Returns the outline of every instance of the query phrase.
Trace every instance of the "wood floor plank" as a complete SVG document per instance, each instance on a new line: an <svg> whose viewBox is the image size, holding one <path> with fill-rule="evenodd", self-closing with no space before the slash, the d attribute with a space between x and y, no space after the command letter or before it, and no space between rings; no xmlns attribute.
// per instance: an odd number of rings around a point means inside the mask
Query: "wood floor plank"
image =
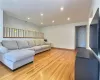
<svg viewBox="0 0 100 80"><path fill-rule="evenodd" d="M74 77L75 66L75 62L76 52L74 51L65 50L57 49L52 49L49 51L43 52L36 55L35 56L34 62L23 67L15 71L14 72L10 70L6 67L4 65L0 64L0 80L72 80L76 79Z"/></svg>

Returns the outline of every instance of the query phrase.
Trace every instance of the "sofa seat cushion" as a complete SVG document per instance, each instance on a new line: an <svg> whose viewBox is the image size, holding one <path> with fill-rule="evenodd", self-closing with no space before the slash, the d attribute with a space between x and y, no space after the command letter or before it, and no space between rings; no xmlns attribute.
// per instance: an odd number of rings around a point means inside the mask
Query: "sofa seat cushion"
<svg viewBox="0 0 100 80"><path fill-rule="evenodd" d="M40 47L42 46L34 46L33 48L35 51L43 49Z"/></svg>
<svg viewBox="0 0 100 80"><path fill-rule="evenodd" d="M35 51L27 50L28 49L24 49L22 50L13 50L5 54L4 53L4 58L5 58L13 62L18 62L16 61L23 60L24 59L35 55Z"/></svg>
<svg viewBox="0 0 100 80"><path fill-rule="evenodd" d="M35 46L31 48L27 48L28 50L32 50L37 51L42 49L41 46Z"/></svg>
<svg viewBox="0 0 100 80"><path fill-rule="evenodd" d="M41 46L43 49L46 48L50 48L50 45L41 45Z"/></svg>

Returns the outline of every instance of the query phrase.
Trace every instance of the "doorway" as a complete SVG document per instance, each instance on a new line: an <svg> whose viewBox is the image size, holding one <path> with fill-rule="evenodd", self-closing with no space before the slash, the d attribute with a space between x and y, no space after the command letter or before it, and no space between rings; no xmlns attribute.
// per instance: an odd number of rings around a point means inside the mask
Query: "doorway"
<svg viewBox="0 0 100 80"><path fill-rule="evenodd" d="M79 48L86 48L86 25L82 25L84 26L76 26L75 29L76 41L75 39L76 46L75 44L76 49Z"/></svg>

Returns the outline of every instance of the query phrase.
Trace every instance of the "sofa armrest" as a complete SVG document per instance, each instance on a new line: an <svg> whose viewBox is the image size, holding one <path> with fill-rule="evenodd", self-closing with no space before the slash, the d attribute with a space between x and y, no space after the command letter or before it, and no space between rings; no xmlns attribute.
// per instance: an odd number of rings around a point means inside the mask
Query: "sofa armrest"
<svg viewBox="0 0 100 80"><path fill-rule="evenodd" d="M4 54L8 52L8 49L2 46L0 46L0 54Z"/></svg>

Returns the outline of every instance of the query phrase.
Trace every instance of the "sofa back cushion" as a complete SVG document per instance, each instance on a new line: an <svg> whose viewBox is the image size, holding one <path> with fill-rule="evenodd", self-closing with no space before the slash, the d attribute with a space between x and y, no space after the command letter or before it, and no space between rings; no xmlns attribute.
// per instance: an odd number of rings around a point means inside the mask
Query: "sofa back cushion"
<svg viewBox="0 0 100 80"><path fill-rule="evenodd" d="M45 44L44 39L41 39L40 41L41 45L44 45Z"/></svg>
<svg viewBox="0 0 100 80"><path fill-rule="evenodd" d="M24 41L17 41L18 47L19 49L28 48L29 48L28 41L22 40Z"/></svg>
<svg viewBox="0 0 100 80"><path fill-rule="evenodd" d="M36 39L35 42L36 46L37 46L41 45L41 41L38 39Z"/></svg>
<svg viewBox="0 0 100 80"><path fill-rule="evenodd" d="M2 43L2 45L8 49L9 50L13 50L18 49L18 46L16 41L12 40L13 41L3 40Z"/></svg>
<svg viewBox="0 0 100 80"><path fill-rule="evenodd" d="M28 40L29 47L34 47L35 45L35 41L34 40L30 40L29 42Z"/></svg>

